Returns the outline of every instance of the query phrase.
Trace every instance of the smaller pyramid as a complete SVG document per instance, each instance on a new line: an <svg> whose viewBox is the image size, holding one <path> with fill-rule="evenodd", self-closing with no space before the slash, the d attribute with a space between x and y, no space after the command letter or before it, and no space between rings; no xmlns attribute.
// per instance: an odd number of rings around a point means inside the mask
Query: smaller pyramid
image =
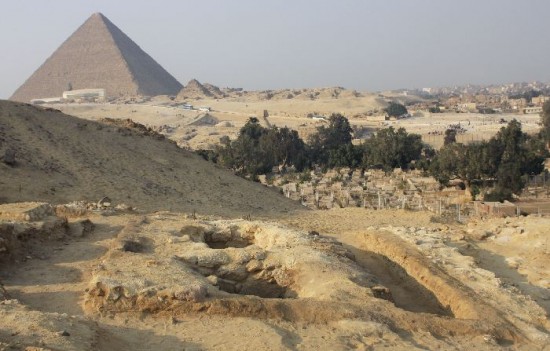
<svg viewBox="0 0 550 351"><path fill-rule="evenodd" d="M25 102L38 98L61 97L63 91L75 89L105 89L108 97L134 96L141 95L151 96L160 95L175 95L181 90L182 85L105 16L100 13L95 13L70 36L27 80L22 86L18 88L10 99Z"/></svg>
<svg viewBox="0 0 550 351"><path fill-rule="evenodd" d="M180 99L196 99L212 97L215 95L197 80L192 78L187 84L178 94L177 97Z"/></svg>

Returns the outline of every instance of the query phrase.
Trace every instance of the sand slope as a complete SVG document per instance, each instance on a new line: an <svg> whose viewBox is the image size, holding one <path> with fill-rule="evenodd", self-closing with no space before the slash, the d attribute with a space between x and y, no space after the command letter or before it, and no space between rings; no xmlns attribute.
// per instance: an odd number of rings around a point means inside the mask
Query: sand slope
<svg viewBox="0 0 550 351"><path fill-rule="evenodd" d="M145 210L167 209L227 216L235 216L283 213L301 208L301 206L258 184L247 181L211 164L192 154L179 148L175 144L154 133L132 130L122 125L107 125L66 115L54 110L46 110L28 105L0 100L0 158L8 148L15 150L17 163L13 168L0 161L0 202L45 201L56 203L83 200L97 201L104 196L110 197L115 204L124 203Z"/></svg>

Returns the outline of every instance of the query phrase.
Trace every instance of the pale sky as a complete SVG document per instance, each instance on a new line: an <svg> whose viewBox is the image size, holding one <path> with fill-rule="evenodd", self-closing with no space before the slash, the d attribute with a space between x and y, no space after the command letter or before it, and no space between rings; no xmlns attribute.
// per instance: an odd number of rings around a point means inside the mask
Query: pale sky
<svg viewBox="0 0 550 351"><path fill-rule="evenodd" d="M550 0L220 0L130 0L0 0L2 7L0 26L1 49L0 60L0 98L8 98L93 12L101 12L184 85L193 78L223 87L241 87L249 90L338 86L365 91L473 84L493 84L524 81L550 81Z"/></svg>

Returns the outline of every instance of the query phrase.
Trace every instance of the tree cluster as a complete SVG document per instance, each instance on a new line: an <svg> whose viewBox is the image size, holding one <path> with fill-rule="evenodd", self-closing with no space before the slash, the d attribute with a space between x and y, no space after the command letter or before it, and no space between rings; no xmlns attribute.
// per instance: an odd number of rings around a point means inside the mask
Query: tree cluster
<svg viewBox="0 0 550 351"><path fill-rule="evenodd" d="M439 151L431 161L429 168L430 173L442 184L448 184L451 179L459 179L465 182L467 186L483 187L494 183L494 187L488 198L501 201L512 198L512 194L519 194L524 186L523 175L532 175L541 173L544 169L543 163L548 154L544 144L541 138L529 136L521 130L521 123L516 120L513 120L488 141L477 142L466 145L458 143L450 138L451 134L446 134L446 143Z"/></svg>
<svg viewBox="0 0 550 351"><path fill-rule="evenodd" d="M209 152L202 150L199 153L206 158L222 164L226 167L234 170L237 174L254 178L258 175L271 172L274 166L286 167L293 166L299 170L304 168L306 160L306 148L304 143L296 131L288 128L279 128L275 127L267 128L261 126L257 118L250 118L248 122L241 128L238 138L231 142L228 137L224 137L220 140L221 144L213 152Z"/></svg>
<svg viewBox="0 0 550 351"><path fill-rule="evenodd" d="M332 114L328 120L328 124L318 127L315 133L309 136L307 145L294 129L273 127L269 128L262 127L257 118L252 118L241 128L238 138L232 141L227 137L223 137L220 141L220 145L214 150L198 150L197 153L207 160L213 161L233 170L239 175L254 178L258 175L268 173L276 166L283 169L291 166L298 171L308 168L319 167L325 169L341 167L361 168L376 168L388 171L398 167L407 168L416 160L420 159L424 147L420 135L409 134L402 128L396 130L391 127L380 131L362 145L356 145L352 144L353 130L346 118L340 114Z"/></svg>
<svg viewBox="0 0 550 351"><path fill-rule="evenodd" d="M322 126L318 127L316 132L310 136L308 141L309 147L309 160L311 165L318 165L326 168L343 167L347 166L352 167L358 166L360 156L357 154L356 149L352 143L352 135L353 131L347 119L340 114L332 114L328 121L328 126Z"/></svg>
<svg viewBox="0 0 550 351"><path fill-rule="evenodd" d="M541 131L541 136L546 142L550 144L550 100L549 100L545 102L543 106L543 110L541 116L541 122L542 126Z"/></svg>
<svg viewBox="0 0 550 351"><path fill-rule="evenodd" d="M504 200L512 198L512 194L518 194L524 187L524 175L540 174L544 169L544 160L549 156L545 144L550 138L550 103L546 103L542 117L543 127L539 136L530 136L522 131L520 122L513 120L488 141L467 144L456 143L457 129L450 128L445 133L444 146L438 151L423 143L420 135L409 133L403 128L395 129L391 127L379 131L360 145L352 144L353 130L346 118L340 114L331 114L327 125L320 126L308 139L306 144L294 129L273 127L267 128L261 126L257 118L252 118L241 128L238 138L232 141L227 137L223 137L219 146L214 150L198 150L199 154L206 159L220 164L235 171L239 175L256 179L257 175L269 173L276 167L280 169L291 167L297 171L319 167L325 169L343 167L369 169L380 169L390 173L394 168L408 169L413 168L422 169L433 176L443 185L448 185L451 180L459 179L475 193L478 189L492 186L491 191L486 195L486 199Z"/></svg>

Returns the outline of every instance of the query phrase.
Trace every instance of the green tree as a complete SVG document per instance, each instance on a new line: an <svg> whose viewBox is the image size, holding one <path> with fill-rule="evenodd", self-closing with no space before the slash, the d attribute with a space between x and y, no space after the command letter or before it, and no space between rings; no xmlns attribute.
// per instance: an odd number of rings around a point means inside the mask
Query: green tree
<svg viewBox="0 0 550 351"><path fill-rule="evenodd" d="M447 145L452 143L456 143L457 139L456 141L457 130L453 129L450 128L445 131L444 141L444 145Z"/></svg>
<svg viewBox="0 0 550 351"><path fill-rule="evenodd" d="M307 164L308 163L305 144L299 136L297 131L290 129L286 127L282 128L273 127L260 137L260 148L271 152L276 165L280 165L283 169L289 166L294 166L298 171L302 171Z"/></svg>
<svg viewBox="0 0 550 351"><path fill-rule="evenodd" d="M535 175L544 172L544 161L550 156L544 140L538 137L528 137L525 143L525 152L522 159L522 165L521 172L522 174Z"/></svg>
<svg viewBox="0 0 550 351"><path fill-rule="evenodd" d="M316 133L312 134L309 138L310 151L311 161L321 166L329 167L329 157L332 164L344 165L346 160L336 160L337 156L346 154L348 156L351 154L343 150L350 150L354 147L352 144L352 129L347 118L340 114L333 114L329 117L328 126L322 126L318 127ZM350 163L345 166L352 166Z"/></svg>
<svg viewBox="0 0 550 351"><path fill-rule="evenodd" d="M258 175L271 172L274 166L281 166L284 168L288 166L294 166L297 170L301 171L308 163L306 148L305 144L296 131L288 128L279 128L275 127L267 128L261 126L257 118L252 117L241 129L237 138L233 142L227 137L220 138L220 144L215 151L216 157L213 155L204 151L198 153L205 158L216 160L224 166L233 170L238 174L242 176L249 176L253 178Z"/></svg>
<svg viewBox="0 0 550 351"><path fill-rule="evenodd" d="M270 172L275 163L275 159L272 152L260 142L261 138L268 133L268 129L261 126L257 118L252 117L240 130L238 138L232 142L224 140L223 148L220 153L220 160L223 165L234 170L238 174L243 176L248 175L254 177L259 174Z"/></svg>
<svg viewBox="0 0 550 351"><path fill-rule="evenodd" d="M541 122L542 124L541 133L544 139L550 147L550 100L549 100L545 102L543 106L543 110L541 116Z"/></svg>
<svg viewBox="0 0 550 351"><path fill-rule="evenodd" d="M548 154L541 139L529 136L521 131L521 124L517 120L513 120L487 142L474 143L466 145L455 143L445 145L438 153L430 165L430 173L443 184L447 184L450 179L458 178L465 181L468 186L475 184L483 186L485 182L489 180L494 181L495 187L487 198L493 200L511 199L513 194L519 194L524 187L523 174L538 174L544 170L543 163Z"/></svg>
<svg viewBox="0 0 550 351"><path fill-rule="evenodd" d="M328 157L327 166L328 168L347 167L355 168L359 166L362 155L361 149L350 143L342 145L335 149L330 149Z"/></svg>
<svg viewBox="0 0 550 351"><path fill-rule="evenodd" d="M457 143L450 143L441 148L432 162L430 166L430 172L442 185L448 185L450 180L457 178L462 178L462 171L466 169L465 165L466 159L466 148L463 144Z"/></svg>
<svg viewBox="0 0 550 351"><path fill-rule="evenodd" d="M379 168L388 172L396 168L400 168L404 169L409 167L411 162L420 159L424 148L420 135L407 133L403 127L396 130L392 127L380 130L363 144L364 153L363 156L363 166L369 168Z"/></svg>
<svg viewBox="0 0 550 351"><path fill-rule="evenodd" d="M502 152L496 175L497 184L497 188L502 189L507 189L514 193L518 193L523 189L524 183L521 172L522 166L521 162L524 157L525 150L523 145L526 140L526 136L521 129L521 123L514 119L507 126L502 128L494 138L495 142L500 146L499 148Z"/></svg>
<svg viewBox="0 0 550 351"><path fill-rule="evenodd" d="M383 110L391 117L398 117L408 113L408 112L405 106L399 103L394 102L390 102L388 106Z"/></svg>

